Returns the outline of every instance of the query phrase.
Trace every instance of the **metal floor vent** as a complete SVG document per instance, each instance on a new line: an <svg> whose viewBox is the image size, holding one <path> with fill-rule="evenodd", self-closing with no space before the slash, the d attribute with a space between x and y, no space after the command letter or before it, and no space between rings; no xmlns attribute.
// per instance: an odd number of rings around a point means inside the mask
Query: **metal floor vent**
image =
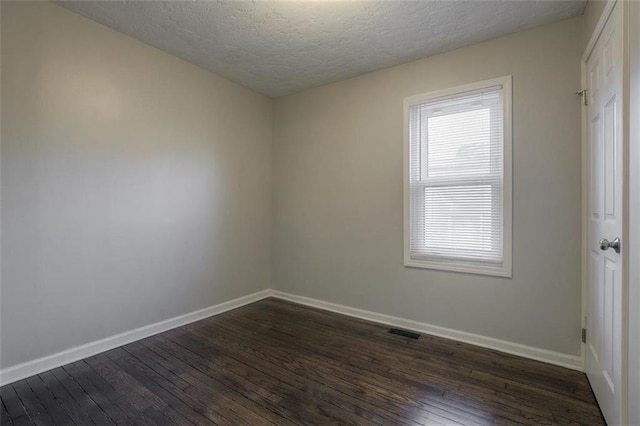
<svg viewBox="0 0 640 426"><path fill-rule="evenodd" d="M420 334L413 332L394 328L390 328L392 329L389 329L389 333L398 335L414 339L418 339L420 336Z"/></svg>

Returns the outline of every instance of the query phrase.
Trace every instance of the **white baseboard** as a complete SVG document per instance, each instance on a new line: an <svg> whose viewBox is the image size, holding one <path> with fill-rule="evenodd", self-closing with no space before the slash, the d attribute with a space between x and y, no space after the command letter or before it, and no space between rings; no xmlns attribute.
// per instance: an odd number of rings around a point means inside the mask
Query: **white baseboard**
<svg viewBox="0 0 640 426"><path fill-rule="evenodd" d="M57 353L13 366L0 370L0 385L4 385L86 358L147 337L187 324L249 304L270 296L272 291L268 289L225 302L163 321L138 328Z"/></svg>
<svg viewBox="0 0 640 426"><path fill-rule="evenodd" d="M273 297L353 317L459 341L576 370L583 371L582 357L565 354L466 332L451 329L355 308L274 290L268 289L163 321L135 329L54 354L23 363L0 370L0 385L4 385L89 357L150 336L215 315L249 304L268 297Z"/></svg>
<svg viewBox="0 0 640 426"><path fill-rule="evenodd" d="M373 312L283 292L272 290L271 296L285 300L370 321L446 338L495 350L579 371L583 371L583 362L582 357L547 350L489 337L461 331Z"/></svg>

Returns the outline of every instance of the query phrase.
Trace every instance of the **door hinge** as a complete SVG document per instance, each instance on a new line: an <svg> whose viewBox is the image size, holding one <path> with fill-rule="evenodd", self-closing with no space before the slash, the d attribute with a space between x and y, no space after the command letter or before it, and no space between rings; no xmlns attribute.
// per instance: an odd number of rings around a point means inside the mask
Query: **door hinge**
<svg viewBox="0 0 640 426"><path fill-rule="evenodd" d="M581 339L582 343L586 343L586 328L582 328L581 331Z"/></svg>
<svg viewBox="0 0 640 426"><path fill-rule="evenodd" d="M588 105L587 100L588 97L587 96L588 91L585 89L582 90L575 93L580 96L582 98L582 102L584 106L586 106Z"/></svg>

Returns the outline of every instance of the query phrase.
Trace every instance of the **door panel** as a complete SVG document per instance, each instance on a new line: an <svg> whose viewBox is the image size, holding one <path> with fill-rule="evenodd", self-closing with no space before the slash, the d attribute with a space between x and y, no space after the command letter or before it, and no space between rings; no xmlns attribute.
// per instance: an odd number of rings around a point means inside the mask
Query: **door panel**
<svg viewBox="0 0 640 426"><path fill-rule="evenodd" d="M614 373L614 362L616 351L614 344L614 330L615 306L614 302L615 298L615 277L616 267L615 263L610 260L605 258L603 289L604 294L603 301L604 306L603 319L604 320L603 335L605 342L602 348L603 349L602 372L612 392L615 392L615 386L613 381Z"/></svg>
<svg viewBox="0 0 640 426"><path fill-rule="evenodd" d="M600 359L599 350L601 346L600 339L602 335L602 326L604 317L602 313L603 311L602 303L603 299L602 295L598 294L597 297L590 297L589 322L588 326L589 334L587 344L591 355L596 362ZM591 252L590 269L590 277L591 283L590 287L595 291L601 291L603 288L594 281L598 280L602 268L600 264L601 257L597 253Z"/></svg>
<svg viewBox="0 0 640 426"><path fill-rule="evenodd" d="M603 158L601 150L602 148L600 126L600 115L596 114L592 120L591 130L590 135L591 139L590 143L591 161L591 183L590 187L595 190L590 195L591 199L592 215L591 220L596 221L602 216L602 210L604 203L601 197L604 191L599 188L600 183L603 182L602 177L602 161L598 161Z"/></svg>
<svg viewBox="0 0 640 426"><path fill-rule="evenodd" d="M616 134L616 111L617 103L615 96L604 106L604 188L605 214L607 220L616 220L615 197L616 166L615 161L615 157L617 141Z"/></svg>

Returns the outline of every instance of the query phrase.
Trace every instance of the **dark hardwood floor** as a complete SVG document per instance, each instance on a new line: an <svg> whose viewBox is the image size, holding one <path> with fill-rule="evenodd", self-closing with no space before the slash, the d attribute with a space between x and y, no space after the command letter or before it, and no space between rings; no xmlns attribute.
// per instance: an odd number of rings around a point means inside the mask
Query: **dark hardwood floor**
<svg viewBox="0 0 640 426"><path fill-rule="evenodd" d="M232 424L236 425L339 424L440 425L461 424L604 424L585 376L581 373L441 338L424 335L417 340L390 334L387 327L274 299L262 301L109 351L0 388L2 425L50 424Z"/></svg>

